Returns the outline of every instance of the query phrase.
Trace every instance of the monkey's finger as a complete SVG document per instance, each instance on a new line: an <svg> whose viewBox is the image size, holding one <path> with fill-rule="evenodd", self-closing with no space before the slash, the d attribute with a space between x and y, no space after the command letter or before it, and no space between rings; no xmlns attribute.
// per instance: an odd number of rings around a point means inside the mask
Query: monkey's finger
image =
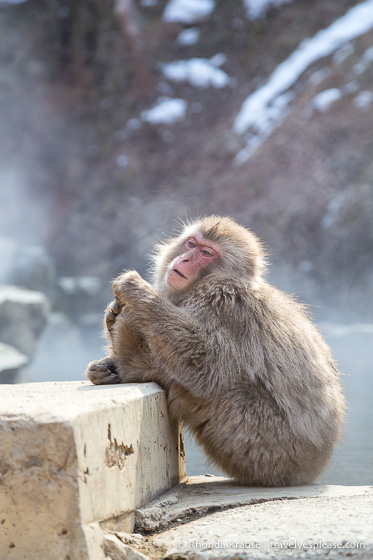
<svg viewBox="0 0 373 560"><path fill-rule="evenodd" d="M109 370L105 372L100 372L93 370L87 370L86 374L89 380L94 384L100 385L101 384L118 384L121 382L118 374Z"/></svg>
<svg viewBox="0 0 373 560"><path fill-rule="evenodd" d="M113 304L110 310L114 315L117 315L122 311L123 305L120 304L118 300L116 300Z"/></svg>
<svg viewBox="0 0 373 560"><path fill-rule="evenodd" d="M109 322L115 322L115 320L117 316L117 314L113 313L111 310L107 312L106 321Z"/></svg>
<svg viewBox="0 0 373 560"><path fill-rule="evenodd" d="M111 371L108 367L106 362L100 361L92 361L94 362L90 362L87 368L87 372L89 371L96 372L107 373Z"/></svg>
<svg viewBox="0 0 373 560"><path fill-rule="evenodd" d="M114 373L110 373L110 374L104 377L99 377L101 378L94 380L96 381L90 380L95 384L120 384L121 382L120 378L119 378L118 374Z"/></svg>
<svg viewBox="0 0 373 560"><path fill-rule="evenodd" d="M109 332L111 332L112 329L116 322L118 315L109 311L106 315L106 325Z"/></svg>

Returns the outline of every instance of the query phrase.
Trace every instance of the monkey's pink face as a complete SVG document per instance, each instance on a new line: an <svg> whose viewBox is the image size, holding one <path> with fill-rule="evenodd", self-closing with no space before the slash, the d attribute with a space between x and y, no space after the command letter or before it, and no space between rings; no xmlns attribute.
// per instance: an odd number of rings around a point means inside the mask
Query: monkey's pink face
<svg viewBox="0 0 373 560"><path fill-rule="evenodd" d="M187 287L203 276L207 269L216 263L220 256L220 250L217 244L203 238L200 234L196 233L188 238L183 247L183 252L170 263L166 276L167 285L176 290L182 289Z"/></svg>

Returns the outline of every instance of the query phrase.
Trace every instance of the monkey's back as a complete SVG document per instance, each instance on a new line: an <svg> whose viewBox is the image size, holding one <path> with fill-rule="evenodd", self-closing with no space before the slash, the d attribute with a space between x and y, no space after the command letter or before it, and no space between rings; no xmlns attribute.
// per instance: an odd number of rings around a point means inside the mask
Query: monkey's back
<svg viewBox="0 0 373 560"><path fill-rule="evenodd" d="M215 371L209 373L218 387L212 401L196 400L185 408L179 401L177 410L185 412L183 419L211 459L230 475L243 484L260 485L291 485L312 482L329 460L335 444L340 437L345 405L338 374L330 349L310 320L304 307L282 292L263 281L257 289L231 284L205 291L205 306L199 297L199 307L191 310L205 326L207 334L206 343L207 362L214 364Z"/></svg>

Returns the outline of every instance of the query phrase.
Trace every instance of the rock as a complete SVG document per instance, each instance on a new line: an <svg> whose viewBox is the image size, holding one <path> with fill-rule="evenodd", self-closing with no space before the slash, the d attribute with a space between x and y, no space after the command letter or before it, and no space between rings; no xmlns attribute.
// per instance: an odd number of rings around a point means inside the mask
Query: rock
<svg viewBox="0 0 373 560"><path fill-rule="evenodd" d="M149 558L140 552L135 550L131 547L120 540L115 534L111 534L105 531L104 534L104 547L105 555L109 557L112 560L146 560Z"/></svg>
<svg viewBox="0 0 373 560"><path fill-rule="evenodd" d="M82 318L92 313L92 309L95 309L95 301L97 296L101 291L103 287L100 278L93 276L82 276L78 277L62 277L58 279L57 286L58 287L56 304L57 308L61 310L69 316L80 322Z"/></svg>
<svg viewBox="0 0 373 560"><path fill-rule="evenodd" d="M0 383L15 383L21 381L24 374L23 369L29 361L27 357L14 348L4 343L0 343Z"/></svg>
<svg viewBox="0 0 373 560"><path fill-rule="evenodd" d="M47 322L49 311L49 305L45 296L39 292L27 290L12 286L0 286L0 341L4 342L12 346L30 358L35 352L37 341Z"/></svg>
<svg viewBox="0 0 373 560"><path fill-rule="evenodd" d="M177 483L185 476L185 463L180 451L180 439L178 430L171 427L168 417L165 393L154 383L104 386L95 386L83 382L35 383L3 386L0 393L0 485L1 489L0 510L0 558L10 560L105 560L105 548L113 559L125 558L126 546L112 541L107 532L133 531L135 509L141 507Z"/></svg>
<svg viewBox="0 0 373 560"><path fill-rule="evenodd" d="M53 299L55 290L56 281L54 264L44 248L40 246L29 246L21 245L7 238L0 237L0 256L2 260L2 270L0 282L11 285L21 286L25 288L41 292L48 296L49 299Z"/></svg>

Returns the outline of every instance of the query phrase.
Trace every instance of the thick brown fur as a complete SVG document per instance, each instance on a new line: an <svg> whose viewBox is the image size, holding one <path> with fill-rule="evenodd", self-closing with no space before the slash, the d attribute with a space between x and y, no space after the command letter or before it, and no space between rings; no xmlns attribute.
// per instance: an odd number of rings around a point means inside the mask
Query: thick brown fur
<svg viewBox="0 0 373 560"><path fill-rule="evenodd" d="M93 383L137 382L156 381L167 391L170 414L186 425L212 461L240 484L274 486L297 485L312 482L326 465L341 434L345 404L338 373L329 348L309 319L304 307L263 280L264 259L262 246L254 234L230 219L211 216L185 226L180 235L165 242L156 249L153 286L144 280L134 271L125 273L112 283L116 301L109 305L105 318L111 347L109 358L89 364L87 374ZM165 281L167 267L181 252L186 240L194 231L221 247L221 255L218 263L207 269L199 280L184 290L172 291Z"/></svg>

